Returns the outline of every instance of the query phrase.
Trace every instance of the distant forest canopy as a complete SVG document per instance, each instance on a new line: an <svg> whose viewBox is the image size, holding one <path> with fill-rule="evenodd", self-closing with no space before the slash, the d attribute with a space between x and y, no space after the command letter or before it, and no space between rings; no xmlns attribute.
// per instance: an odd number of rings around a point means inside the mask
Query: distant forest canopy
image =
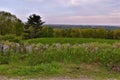
<svg viewBox="0 0 120 80"><path fill-rule="evenodd" d="M88 28L94 28L92 29L103 28L109 30L111 30L120 29L120 26L106 25L75 25L61 24L44 24L44 26L48 26L52 28L62 28L66 29L75 28L83 28L81 29Z"/></svg>
<svg viewBox="0 0 120 80"><path fill-rule="evenodd" d="M0 14L0 34L1 36L5 36L9 34L9 35L13 35L17 36L22 37L22 39L40 38L43 37L64 37L81 38L96 38L113 39L120 39L120 27L118 26L102 26L86 25L51 25L43 24L46 22L42 21L42 20L40 15L33 14L29 16L28 15L27 22L23 22L18 18L14 15L8 12L1 11ZM6 37L9 38L9 36Z"/></svg>

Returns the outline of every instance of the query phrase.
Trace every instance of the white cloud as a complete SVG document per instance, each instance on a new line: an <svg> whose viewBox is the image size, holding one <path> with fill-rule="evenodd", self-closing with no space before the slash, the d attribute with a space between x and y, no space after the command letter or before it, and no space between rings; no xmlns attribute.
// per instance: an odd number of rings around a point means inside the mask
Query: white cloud
<svg viewBox="0 0 120 80"><path fill-rule="evenodd" d="M24 1L36 2L41 2L45 0L26 0Z"/></svg>
<svg viewBox="0 0 120 80"><path fill-rule="evenodd" d="M69 3L69 5L74 5L74 6L78 5L82 5L93 4L97 2L103 1L101 0L70 0Z"/></svg>
<svg viewBox="0 0 120 80"><path fill-rule="evenodd" d="M61 4L69 6L73 6L86 5L92 4L104 1L106 0L58 0L57 2L61 3Z"/></svg>

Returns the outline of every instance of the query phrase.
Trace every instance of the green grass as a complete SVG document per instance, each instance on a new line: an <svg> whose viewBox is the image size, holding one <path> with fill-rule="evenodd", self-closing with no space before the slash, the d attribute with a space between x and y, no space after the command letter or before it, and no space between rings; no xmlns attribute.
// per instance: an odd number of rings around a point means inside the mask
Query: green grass
<svg viewBox="0 0 120 80"><path fill-rule="evenodd" d="M33 76L37 75L38 76L47 74L48 75L53 75L57 74L59 75L63 74L67 74L68 72L63 64L68 65L68 67L70 67L69 64L73 64L80 65L84 63L87 64L98 64L98 66L104 66L102 67L106 69L106 71L110 71L115 72L112 70L112 66L118 66L119 68L120 62L120 48L113 48L111 44L104 43L87 43L83 45L82 44L78 46L79 45L71 45L71 47L66 47L68 46L64 44L64 48L58 48L53 45L47 49L45 51L41 52L38 51L30 54L31 53L23 53L25 52L19 53L10 53L3 56L4 55L0 55L0 64L1 62L0 69L0 74L3 75L23 76ZM89 73L87 72L84 74L88 75ZM77 73L75 72L76 74L74 75L77 75ZM2 65L5 64L7 65ZM83 71L84 73L84 70Z"/></svg>
<svg viewBox="0 0 120 80"><path fill-rule="evenodd" d="M100 66L96 64L84 64L86 63L80 64L64 64L53 62L51 63L45 64L41 64L34 66L30 66L14 65L0 65L0 75L3 75L9 78L15 77L20 76L18 77L31 78L35 78L33 79L42 78L51 78L56 77L61 78L59 77L63 78L65 77L78 78L85 78L92 79L90 78L97 80L102 80L110 78L117 79L119 80L120 78L120 73L115 72L111 71L109 71L105 68L107 67Z"/></svg>
<svg viewBox="0 0 120 80"><path fill-rule="evenodd" d="M79 43L79 44L86 43L96 42L103 43L110 43L111 44L115 42L120 42L120 40L104 39L100 39L86 38L37 38L35 39L31 39L22 41L22 42L35 43L39 43L48 44L59 43L63 43L61 44L66 43L74 44Z"/></svg>
<svg viewBox="0 0 120 80"><path fill-rule="evenodd" d="M65 67L67 71L66 70L66 74L72 77L77 78L89 78L87 79L91 78L97 80L104 80L110 78L118 79L119 80L120 79L120 75L119 77L120 73L112 72L113 71L108 71L105 67L101 66L100 66L97 64L88 64L82 63L84 64L76 64L78 65L74 64L66 65Z"/></svg>
<svg viewBox="0 0 120 80"><path fill-rule="evenodd" d="M33 47L31 48L35 48L33 52L31 53L25 53L24 51L20 53L15 53L14 51L8 54L4 55L1 55L0 53L0 75L11 76L20 76L37 77L48 76L59 77L69 76L75 78L83 77L92 78L99 80L109 78L115 78L120 79L119 75L120 75L118 67L119 69L120 67L120 43L111 44L118 41L119 42L119 40L115 40L95 39L86 39L74 38L76 39L68 38L45 38L47 39L40 38L35 41L33 39L25 41L23 42L25 43L30 41L34 41L29 43L42 43L44 44L37 45L37 47L40 49L36 49L36 46L31 46ZM57 47L53 42L55 41L64 41L61 43L65 43L65 44L58 44ZM42 51L41 51L45 45L43 45L45 44L51 44L48 48ZM75 40L77 41L81 41L81 43L73 45L69 45L67 44L68 42L72 44L76 43ZM113 66L117 67L115 71L112 66ZM49 39L51 39L51 42L49 42ZM87 43L85 44L80 44L82 43ZM44 43L41 41L45 41ZM113 46L114 44L114 48Z"/></svg>
<svg viewBox="0 0 120 80"><path fill-rule="evenodd" d="M52 75L57 74L64 73L65 70L61 67L61 65L55 62L50 62L52 63L45 64L41 64L34 66L20 65L21 64L17 65L13 64L5 65L0 65L0 75L13 76L40 76L47 75L45 76L49 75Z"/></svg>

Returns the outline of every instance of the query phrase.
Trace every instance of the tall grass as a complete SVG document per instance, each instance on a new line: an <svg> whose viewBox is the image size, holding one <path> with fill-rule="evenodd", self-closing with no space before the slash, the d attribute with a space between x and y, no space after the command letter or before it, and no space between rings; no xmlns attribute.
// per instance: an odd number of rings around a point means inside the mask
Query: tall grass
<svg viewBox="0 0 120 80"><path fill-rule="evenodd" d="M32 66L41 64L42 63L50 63L54 61L54 62L65 63L84 63L82 62L89 63L99 63L107 66L119 65L120 55L120 50L119 45L115 45L118 43L113 44L113 45L105 43L93 43L77 44L72 45L70 44L62 44L56 43L58 44L47 45L47 47L43 44L36 44L32 45L32 50L26 49L26 47L25 45L21 47L19 52L14 51L12 50L5 53L1 53L0 59L0 63L2 64L17 63L23 63L28 65L32 65ZM16 49L14 46L13 49Z"/></svg>
<svg viewBox="0 0 120 80"><path fill-rule="evenodd" d="M79 44L86 43L96 42L103 43L110 43L111 44L116 42L120 42L119 40L105 39L100 39L86 38L37 38L35 39L31 39L22 41L22 42L35 43L37 44L38 43L48 44L59 43L63 44L66 43L74 44L79 43Z"/></svg>
<svg viewBox="0 0 120 80"><path fill-rule="evenodd" d="M36 74L39 73L45 73L49 74L56 73L62 73L58 71L60 70L64 72L64 69L58 64L81 64L83 63L92 64L96 63L95 64L101 65L105 67L110 70L119 71L120 71L120 50L119 43L110 44L104 43L93 43L75 44L62 44L58 43L50 45L42 44L31 44L32 46L32 51L30 54L29 51L23 50L23 45L21 51L17 52L12 50L11 52L3 53L0 54L0 64L9 65L14 65L12 66L13 68L15 67L16 70L12 72L11 69L9 72L8 69L9 69L8 67L4 69L0 69L0 73L3 74L4 74L4 70L7 70L5 71L8 75L9 73L14 74L22 75L26 74L31 75L30 73ZM27 44L24 44L24 48L25 46ZM19 66L14 66L16 65L18 65ZM14 49L16 49L15 46ZM25 67L22 67L23 65ZM20 65L21 67L19 67ZM1 68L1 65L0 67Z"/></svg>

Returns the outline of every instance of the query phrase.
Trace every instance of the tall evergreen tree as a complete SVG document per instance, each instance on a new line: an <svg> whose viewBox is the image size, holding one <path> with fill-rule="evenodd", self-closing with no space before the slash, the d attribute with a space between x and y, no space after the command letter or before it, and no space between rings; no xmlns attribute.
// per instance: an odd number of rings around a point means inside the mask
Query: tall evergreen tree
<svg viewBox="0 0 120 80"><path fill-rule="evenodd" d="M27 36L29 36L26 38L37 38L42 36L42 30L41 32L42 26L45 22L42 21L40 16L35 14L30 15L27 19L28 19L28 20L25 25L25 32L27 32Z"/></svg>

